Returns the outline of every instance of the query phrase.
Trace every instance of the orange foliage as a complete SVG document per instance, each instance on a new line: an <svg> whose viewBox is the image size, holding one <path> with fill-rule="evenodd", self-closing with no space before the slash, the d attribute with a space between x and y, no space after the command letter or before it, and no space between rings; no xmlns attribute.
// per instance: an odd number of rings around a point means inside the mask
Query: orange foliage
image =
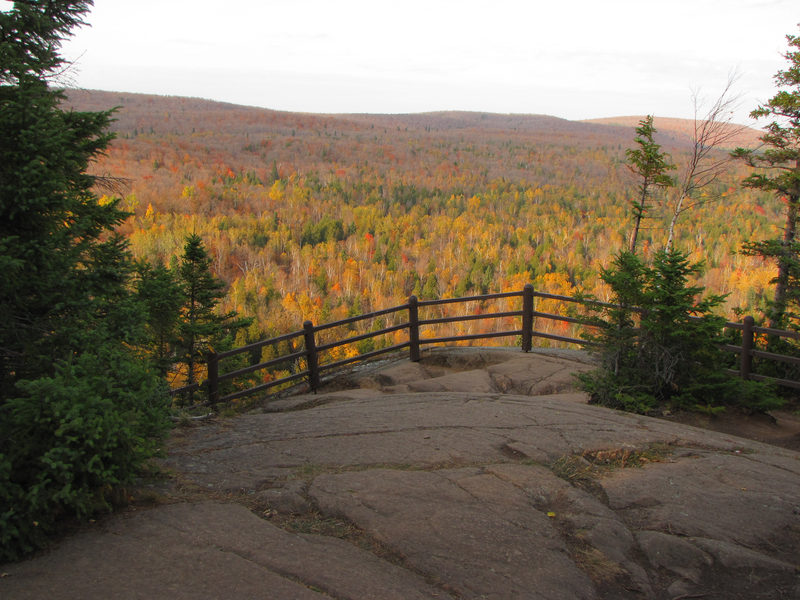
<svg viewBox="0 0 800 600"><path fill-rule="evenodd" d="M89 96L74 92L71 100L76 109L95 110L117 105L122 108L113 127L119 138L94 169L133 181L129 200L134 216L120 228L137 257L167 262L181 252L184 237L193 230L202 236L211 255L215 273L231 286L221 310L236 309L256 319L262 331L276 334L299 329L304 319L328 321L404 303L409 294L431 293L443 297L521 290L525 282L551 294L572 295L579 291L607 300L610 292L598 274L625 245L629 230L628 196L633 185L623 166L635 123L623 126L579 123L532 115L482 115L475 113L431 113L423 115L306 115L224 105L201 100L93 92ZM679 226L676 244L709 267L698 282L714 292L730 292L728 307L753 306L769 293L772 265L734 254L743 240L766 238L782 207L767 196L740 187L741 167L733 164L712 192L725 199L697 210ZM655 218L644 234L646 253L664 246L664 225ZM682 136L659 140L678 163L686 156L689 145ZM461 324L462 331L474 333L510 326L497 320ZM537 301L537 310L562 314L571 309L564 302ZM476 305L479 311L518 310L518 298L495 307ZM438 316L475 308L431 308L426 312ZM388 337L386 343L399 343L401 332ZM385 324L400 322L397 315L385 317ZM363 322L354 328L361 332L372 325Z"/></svg>

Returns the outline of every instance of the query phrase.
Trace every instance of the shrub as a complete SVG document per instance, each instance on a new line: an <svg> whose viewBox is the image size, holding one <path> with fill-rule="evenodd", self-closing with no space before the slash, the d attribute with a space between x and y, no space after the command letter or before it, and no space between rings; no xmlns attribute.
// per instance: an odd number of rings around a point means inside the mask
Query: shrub
<svg viewBox="0 0 800 600"><path fill-rule="evenodd" d="M628 411L646 413L663 404L689 410L719 406L740 406L760 410L777 408L782 402L770 388L759 383L731 378L723 372L726 359L721 348L725 318L713 312L724 300L724 296L713 295L702 297L703 288L688 285L689 278L701 273L702 263L690 264L686 254L674 250L656 252L652 266L645 265L639 257L629 252L619 253L610 269L602 271L601 278L612 287L614 306L598 308L599 315L583 320L595 331L582 337L599 343L600 369L578 376L585 390L591 394L593 403Z"/></svg>
<svg viewBox="0 0 800 600"><path fill-rule="evenodd" d="M168 427L169 401L164 383L151 371L146 363L115 345L108 344L57 367L56 375L18 383L19 397L8 399L2 408L0 462L0 559L13 560L43 544L58 515L63 513L81 516L109 507L107 499L118 487L131 483L144 462L159 453L161 441Z"/></svg>

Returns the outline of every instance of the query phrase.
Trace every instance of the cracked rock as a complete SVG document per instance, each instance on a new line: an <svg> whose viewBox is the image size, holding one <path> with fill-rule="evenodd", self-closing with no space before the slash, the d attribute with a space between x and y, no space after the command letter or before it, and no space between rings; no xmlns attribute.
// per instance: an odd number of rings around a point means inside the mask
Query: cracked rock
<svg viewBox="0 0 800 600"><path fill-rule="evenodd" d="M366 471L320 476L310 486L309 493L324 514L348 519L386 544L402 553L415 568L448 582L465 598L525 598L535 589L536 597L545 600L592 599L596 597L591 582L570 559L566 547L546 516L534 508L529 494L506 481L476 469L460 469L432 472L377 469Z"/></svg>
<svg viewBox="0 0 800 600"><path fill-rule="evenodd" d="M675 573L696 584L700 583L703 565L709 566L713 564L713 560L703 550L689 542L675 536L653 531L642 531L636 535L640 547L652 565L657 568L662 568Z"/></svg>
<svg viewBox="0 0 800 600"><path fill-rule="evenodd" d="M302 514L310 512L312 508L309 502L301 495L307 486L304 482L287 482L281 487L277 487L259 492L256 496L257 500L268 504L271 509L281 514Z"/></svg>

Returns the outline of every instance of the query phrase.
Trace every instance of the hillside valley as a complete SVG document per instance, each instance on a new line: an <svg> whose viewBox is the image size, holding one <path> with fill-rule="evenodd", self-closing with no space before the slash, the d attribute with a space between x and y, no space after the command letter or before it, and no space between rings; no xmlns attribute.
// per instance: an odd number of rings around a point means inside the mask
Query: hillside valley
<svg viewBox="0 0 800 600"><path fill-rule="evenodd" d="M77 110L100 110L118 107L113 129L117 136L108 155L92 167L95 174L125 179L103 193L122 196L122 206L134 214L121 228L137 257L167 263L180 254L186 234L198 232L214 259L214 273L230 285L221 308L257 318L248 332L240 332L241 343L298 329L305 318L319 323L401 304L412 293L424 299L517 290L530 281L538 290L567 295L584 292L607 300L609 291L598 274L626 244L631 231L629 199L637 183L627 169L625 151L632 146L637 116L578 123L548 116L450 112L398 115L323 115L282 112L187 98L72 90L69 103ZM769 195L740 187L746 168L732 163L722 177L705 191L708 202L686 214L678 224L676 245L708 266L699 283L716 293L726 293L728 316L738 307L751 314L769 293L773 266L736 253L743 240L770 237L780 221L781 206ZM656 140L680 168L691 148L690 121L656 118ZM645 222L643 253L665 246L669 195ZM749 129L739 143L751 145L758 134ZM556 312L567 310L554 303L541 309Z"/></svg>

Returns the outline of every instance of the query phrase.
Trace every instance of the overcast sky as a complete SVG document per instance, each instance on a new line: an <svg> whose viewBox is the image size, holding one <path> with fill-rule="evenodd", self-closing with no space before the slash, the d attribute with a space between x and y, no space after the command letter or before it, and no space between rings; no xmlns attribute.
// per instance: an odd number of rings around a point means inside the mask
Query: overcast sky
<svg viewBox="0 0 800 600"><path fill-rule="evenodd" d="M572 119L651 114L658 116L692 118L691 89L700 86L706 96L718 94L729 72L738 67L742 74L737 87L746 100L739 119L775 93L773 74L785 66L786 34L800 34L800 2L796 0L457 0L280 0L96 0L88 22L63 48L65 56L78 62L73 79L81 88L199 97L290 111L396 113L450 110L546 114ZM0 0L0 9L12 3Z"/></svg>

